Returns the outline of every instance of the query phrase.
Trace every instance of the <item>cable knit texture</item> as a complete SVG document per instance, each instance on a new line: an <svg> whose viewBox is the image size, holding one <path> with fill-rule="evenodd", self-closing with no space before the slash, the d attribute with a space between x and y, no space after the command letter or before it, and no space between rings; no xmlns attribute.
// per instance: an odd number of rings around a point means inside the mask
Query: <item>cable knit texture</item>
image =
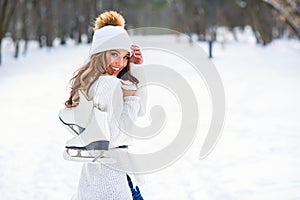
<svg viewBox="0 0 300 200"><path fill-rule="evenodd" d="M132 142L125 132L129 125L128 120L135 120L140 109L140 102L138 96L133 96L123 97L120 80L116 77L112 76L100 76L100 77L91 88L89 96L93 98L94 105L98 108L108 113L108 120L110 131L110 135L106 136L110 141L110 147L116 147L122 145L131 145ZM84 164L82 170L78 187L78 200L132 200L131 192L127 180L125 172L118 171L102 164L98 164L88 163L89 164Z"/></svg>

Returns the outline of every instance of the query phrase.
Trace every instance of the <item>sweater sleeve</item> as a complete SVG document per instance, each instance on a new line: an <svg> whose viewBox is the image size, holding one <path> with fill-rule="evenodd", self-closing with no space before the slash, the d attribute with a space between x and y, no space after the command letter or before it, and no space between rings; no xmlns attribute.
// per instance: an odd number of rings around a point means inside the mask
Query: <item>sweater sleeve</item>
<svg viewBox="0 0 300 200"><path fill-rule="evenodd" d="M94 103L98 108L107 112L108 114L108 121L110 129L110 142L111 146L130 145L132 141L130 137L126 133L130 130L131 126L136 119L140 108L140 98L137 96L131 96L123 97L123 93L121 87L120 80L115 77L103 77L97 84L95 88L94 98Z"/></svg>

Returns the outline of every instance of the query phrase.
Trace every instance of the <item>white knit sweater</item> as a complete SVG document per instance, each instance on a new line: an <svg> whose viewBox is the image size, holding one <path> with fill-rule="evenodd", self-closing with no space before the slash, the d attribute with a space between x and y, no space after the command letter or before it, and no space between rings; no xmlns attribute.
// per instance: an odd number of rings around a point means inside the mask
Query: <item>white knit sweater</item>
<svg viewBox="0 0 300 200"><path fill-rule="evenodd" d="M108 113L108 120L110 131L110 135L106 137L110 140L110 147L115 147L123 145L131 145L131 139L121 130L126 130L128 120L134 120L137 116L140 109L140 100L138 96L131 96L123 97L120 80L116 77L112 76L100 76L100 78L95 82L90 90L89 96L93 98L94 105L100 109ZM84 164L82 170L78 187L78 200L132 200L131 192L128 185L125 172L118 171L101 164L90 164Z"/></svg>

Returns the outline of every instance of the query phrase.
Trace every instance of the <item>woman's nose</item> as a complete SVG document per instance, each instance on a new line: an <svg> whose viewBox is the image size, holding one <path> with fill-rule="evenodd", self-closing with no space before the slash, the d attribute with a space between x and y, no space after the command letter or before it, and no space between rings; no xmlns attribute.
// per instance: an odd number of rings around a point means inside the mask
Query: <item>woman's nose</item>
<svg viewBox="0 0 300 200"><path fill-rule="evenodd" d="M122 57L118 57L120 58L117 58L116 63L119 65L117 66L123 67L125 65L125 61Z"/></svg>

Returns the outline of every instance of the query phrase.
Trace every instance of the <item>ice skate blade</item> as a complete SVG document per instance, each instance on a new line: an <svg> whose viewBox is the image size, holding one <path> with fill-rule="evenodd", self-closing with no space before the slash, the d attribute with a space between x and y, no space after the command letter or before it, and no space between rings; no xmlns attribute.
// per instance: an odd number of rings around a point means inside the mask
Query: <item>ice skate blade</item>
<svg viewBox="0 0 300 200"><path fill-rule="evenodd" d="M86 150L90 151L90 153L95 152L103 152L108 151L109 147L109 141L105 140L100 140L98 141L94 141L85 146L82 146L70 145L70 142L69 143L68 147L67 145L66 148L68 150L79 150L83 152L87 152Z"/></svg>
<svg viewBox="0 0 300 200"><path fill-rule="evenodd" d="M104 156L95 157L91 156L87 156L71 155L65 151L63 153L63 158L68 161L72 161L85 163L89 163L100 164L98 163L107 164L112 164L116 163L116 160L112 158L108 157L104 155Z"/></svg>

